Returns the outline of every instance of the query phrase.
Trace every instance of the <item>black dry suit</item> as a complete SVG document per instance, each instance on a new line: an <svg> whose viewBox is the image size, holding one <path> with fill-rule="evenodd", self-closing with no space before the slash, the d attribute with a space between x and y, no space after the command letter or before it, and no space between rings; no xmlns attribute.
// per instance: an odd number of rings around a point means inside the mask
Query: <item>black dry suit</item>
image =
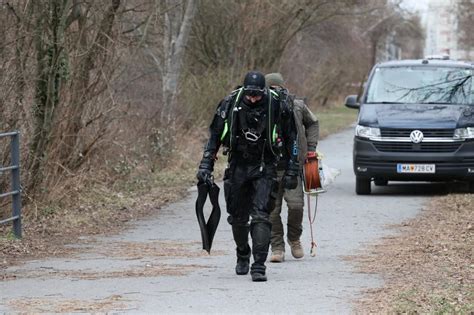
<svg viewBox="0 0 474 315"><path fill-rule="evenodd" d="M210 138L206 146L204 156L215 156L221 144L225 147L224 154L228 154L229 163L224 176L224 188L228 215L228 221L232 226L233 235L237 246L237 259L249 259L251 252L248 242L249 231L252 238L254 263L251 268L251 273L265 273L264 263L267 257L270 240L271 226L269 219L269 213L273 208L276 180L276 166L285 149L290 157L289 164L298 164L295 149L296 143L296 131L290 110L278 98L278 94L273 91L266 89L262 99L256 103L247 103L244 99L242 89L238 89L228 96L220 103L210 128Z"/></svg>

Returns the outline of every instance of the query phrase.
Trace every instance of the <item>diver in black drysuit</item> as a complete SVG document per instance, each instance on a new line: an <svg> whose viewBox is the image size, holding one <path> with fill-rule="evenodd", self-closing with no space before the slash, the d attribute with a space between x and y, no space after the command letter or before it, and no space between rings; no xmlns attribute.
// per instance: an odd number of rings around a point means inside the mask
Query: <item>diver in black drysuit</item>
<svg viewBox="0 0 474 315"><path fill-rule="evenodd" d="M269 212L273 209L276 184L276 164L285 149L290 156L284 180L285 188L296 189L299 169L297 160L296 139L296 131L291 113L284 103L280 102L277 94L265 87L265 79L262 73L251 71L245 77L243 87L236 90L220 102L210 128L210 137L204 150L197 177L200 182L208 180L212 174L217 152L221 144L226 148L224 154L228 154L228 165L224 175L224 189L229 222L232 226L233 235L236 245L237 258L236 273L240 275L248 274L251 253L254 260L250 271L253 281L267 281L265 263L268 253L271 231L271 224L269 220ZM252 250L248 243L249 231L252 238Z"/></svg>

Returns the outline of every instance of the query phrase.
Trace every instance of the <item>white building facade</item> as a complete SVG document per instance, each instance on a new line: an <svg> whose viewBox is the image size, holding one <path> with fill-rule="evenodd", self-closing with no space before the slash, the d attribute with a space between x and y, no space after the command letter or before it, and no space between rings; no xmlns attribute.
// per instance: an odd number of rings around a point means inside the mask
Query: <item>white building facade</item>
<svg viewBox="0 0 474 315"><path fill-rule="evenodd" d="M466 60L472 60L469 52L459 48L459 39L457 29L457 21L456 8L458 0L430 0L424 18L424 24L426 33L425 50L425 55L449 55L451 59Z"/></svg>

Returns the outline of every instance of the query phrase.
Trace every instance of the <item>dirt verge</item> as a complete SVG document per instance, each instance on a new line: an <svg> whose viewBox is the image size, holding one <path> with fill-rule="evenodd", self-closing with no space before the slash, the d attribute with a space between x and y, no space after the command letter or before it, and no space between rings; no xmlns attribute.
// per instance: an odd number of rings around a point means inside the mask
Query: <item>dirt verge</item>
<svg viewBox="0 0 474 315"><path fill-rule="evenodd" d="M361 272L381 274L385 281L383 288L368 290L362 299L356 301L356 309L362 313L430 313L443 314L447 313L470 314L474 313L474 268L473 259L474 229L473 224L474 194L456 194L434 198L418 217L396 226L400 231L399 235L387 237L369 248L368 253L352 257Z"/></svg>

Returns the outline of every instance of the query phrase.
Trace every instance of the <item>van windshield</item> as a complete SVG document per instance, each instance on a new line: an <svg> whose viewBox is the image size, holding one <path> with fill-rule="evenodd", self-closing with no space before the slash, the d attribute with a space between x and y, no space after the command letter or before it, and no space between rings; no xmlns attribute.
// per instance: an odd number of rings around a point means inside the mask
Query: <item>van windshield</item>
<svg viewBox="0 0 474 315"><path fill-rule="evenodd" d="M474 104L474 96L473 69L466 68L423 66L407 66L399 67L377 68L372 79L368 90L367 99L367 103L400 103L409 104L413 103L450 104Z"/></svg>

